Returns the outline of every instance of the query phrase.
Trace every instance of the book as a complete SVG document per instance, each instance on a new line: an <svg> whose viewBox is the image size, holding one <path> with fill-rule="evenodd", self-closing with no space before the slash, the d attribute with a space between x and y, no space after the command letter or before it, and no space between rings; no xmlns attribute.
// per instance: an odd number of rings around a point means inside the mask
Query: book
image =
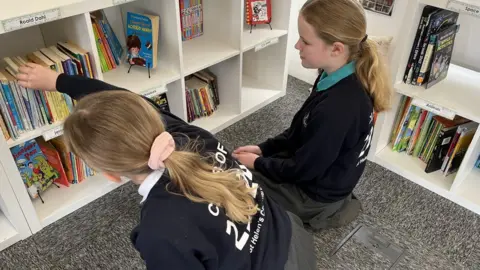
<svg viewBox="0 0 480 270"><path fill-rule="evenodd" d="M467 122L469 122L469 120L462 117L455 117L453 121L439 116L435 116L435 120L439 122L439 132L437 136L433 147L432 154L429 158L424 172L428 173L436 171L441 169L443 161L447 154L456 132L458 126Z"/></svg>
<svg viewBox="0 0 480 270"><path fill-rule="evenodd" d="M451 34L450 30L455 29L455 34L459 27L457 24L459 13L450 10L446 10L427 5L423 9L414 40L403 76L403 83L421 86L430 87L445 77L448 70L449 61L453 47L453 40L456 36ZM435 81L435 83L428 85L429 79L434 72L438 72L439 68L444 71L440 80ZM444 49L442 53L437 53L439 45ZM442 40L448 39L451 41L444 41L443 45L440 45L441 41L439 41L442 37ZM449 51L450 55L445 58ZM440 58L441 54L445 55Z"/></svg>
<svg viewBox="0 0 480 270"><path fill-rule="evenodd" d="M204 32L203 21L203 0L179 0L180 10L180 19L182 35L182 41L186 41L202 36Z"/></svg>
<svg viewBox="0 0 480 270"><path fill-rule="evenodd" d="M153 69L157 66L158 43L159 29L159 16L129 12L127 12L126 27L127 60L130 65L138 65Z"/></svg>
<svg viewBox="0 0 480 270"><path fill-rule="evenodd" d="M48 189L58 177L59 175L57 171L49 164L47 158L41 150L35 139L32 139L11 148L11 152L16 163L18 169L29 194L33 199L38 198L40 193Z"/></svg>
<svg viewBox="0 0 480 270"><path fill-rule="evenodd" d="M432 53L432 63L427 65L431 68L425 72L429 72L427 79L426 88L429 88L446 78L450 64L451 59L453 51L455 36L458 30L459 25L453 25L448 27L436 35L435 36L435 47Z"/></svg>
<svg viewBox="0 0 480 270"><path fill-rule="evenodd" d="M245 17L247 25L268 24L271 22L272 17L271 2L270 0L245 0Z"/></svg>

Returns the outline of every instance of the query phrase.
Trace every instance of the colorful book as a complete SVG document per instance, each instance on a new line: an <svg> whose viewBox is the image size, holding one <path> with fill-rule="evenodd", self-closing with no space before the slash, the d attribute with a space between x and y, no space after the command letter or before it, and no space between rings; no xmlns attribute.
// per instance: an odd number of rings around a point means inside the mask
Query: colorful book
<svg viewBox="0 0 480 270"><path fill-rule="evenodd" d="M127 12L126 26L127 24L126 33L126 43L128 52L127 53L128 57L127 58L128 63L132 65L137 65L151 68L155 68L157 65L158 37L159 31L159 16Z"/></svg>

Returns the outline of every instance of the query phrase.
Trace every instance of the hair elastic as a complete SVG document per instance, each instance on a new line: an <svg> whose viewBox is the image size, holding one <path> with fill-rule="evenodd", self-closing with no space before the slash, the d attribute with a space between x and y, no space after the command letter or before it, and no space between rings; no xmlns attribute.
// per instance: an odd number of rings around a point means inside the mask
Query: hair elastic
<svg viewBox="0 0 480 270"><path fill-rule="evenodd" d="M173 138L170 133L166 132L162 132L161 134L156 137L152 145L150 152L150 157L148 162L148 166L153 170L157 170L165 167L164 162L175 150L175 142Z"/></svg>
<svg viewBox="0 0 480 270"><path fill-rule="evenodd" d="M361 43L365 42L367 40L368 36L368 35L367 33L361 41Z"/></svg>

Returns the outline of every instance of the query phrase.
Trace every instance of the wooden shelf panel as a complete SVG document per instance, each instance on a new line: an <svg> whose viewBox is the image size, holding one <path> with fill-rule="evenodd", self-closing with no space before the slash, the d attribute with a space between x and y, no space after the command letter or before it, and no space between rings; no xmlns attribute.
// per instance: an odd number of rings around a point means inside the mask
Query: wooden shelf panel
<svg viewBox="0 0 480 270"><path fill-rule="evenodd" d="M463 182L459 186L457 192L458 196L462 198L472 204L476 206L478 210L476 211L480 213L480 195L479 197L480 191L480 169L476 168L472 168L471 171Z"/></svg>
<svg viewBox="0 0 480 270"><path fill-rule="evenodd" d="M279 89L275 90L272 86L265 84L262 80L258 80L253 77L251 77L243 74L242 81L242 91L241 95L242 99L241 107L242 113L245 112L255 111L264 106L270 103L278 98L284 94Z"/></svg>
<svg viewBox="0 0 480 270"><path fill-rule="evenodd" d="M5 215L0 211L0 251L9 246L18 240L19 235L18 233Z"/></svg>
<svg viewBox="0 0 480 270"><path fill-rule="evenodd" d="M127 89L136 93L141 94L150 89L160 86L165 86L168 84L181 78L179 71L177 71L167 66L163 66L163 63L159 63L158 67L150 71L151 78L148 77L148 73L146 69L138 66L134 66L130 69L130 73L128 73L129 65L125 64L119 65L116 69L103 73L103 80L108 83L117 86Z"/></svg>
<svg viewBox="0 0 480 270"><path fill-rule="evenodd" d="M267 41L271 39L278 38L287 34L287 30L280 30L276 29L270 30L270 28L266 29L265 28L261 29L256 29L254 28L250 34L250 29L248 28L243 31L243 43L242 47L243 51L246 51L252 49L263 42Z"/></svg>
<svg viewBox="0 0 480 270"><path fill-rule="evenodd" d="M400 93L414 98L418 98L430 103L447 108L459 115L476 122L480 122L480 73L452 64L449 69L447 77L442 81L428 89L418 86L408 85L400 82L395 85L395 89Z"/></svg>
<svg viewBox="0 0 480 270"><path fill-rule="evenodd" d="M78 184L74 184L69 187L60 186L60 188L52 186L44 192L42 196L44 203L42 203L40 199L33 200L33 204L43 228L69 214L113 190L123 184L117 184L108 180L100 174L88 178Z"/></svg>
<svg viewBox="0 0 480 270"><path fill-rule="evenodd" d="M424 173L425 163L419 159L405 154L392 151L391 146L388 145L378 153L375 158L376 162L386 168L410 180L417 184L426 188L445 197L449 196L449 192L455 178L456 174L452 174L446 177L444 177L441 171L429 173Z"/></svg>
<svg viewBox="0 0 480 270"><path fill-rule="evenodd" d="M240 54L240 51L231 47L227 44L210 38L206 35L182 42L183 50L183 54L184 76L188 75L221 62Z"/></svg>

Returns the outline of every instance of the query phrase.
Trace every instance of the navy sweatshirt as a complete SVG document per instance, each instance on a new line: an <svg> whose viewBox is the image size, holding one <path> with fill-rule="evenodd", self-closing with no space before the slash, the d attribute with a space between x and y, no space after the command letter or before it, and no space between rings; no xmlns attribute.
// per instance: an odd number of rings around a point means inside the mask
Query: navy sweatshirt
<svg viewBox="0 0 480 270"><path fill-rule="evenodd" d="M366 92L355 74L351 74L324 91L315 91L315 87L320 79L320 74L316 79L313 90L301 108L295 115L289 128L274 138L270 138L259 145L263 155L255 160L254 167L265 176L279 183L295 183L310 197L314 200L322 202L334 202L344 198L351 193L358 182L363 172L373 133L373 106L371 98Z"/></svg>
<svg viewBox="0 0 480 270"><path fill-rule="evenodd" d="M144 260L148 269L183 270L251 270L282 270L287 259L291 235L291 225L288 215L276 204L263 194L262 188L258 187L255 199L260 210L249 224L240 224L230 221L222 209L210 204L192 202L184 196L173 195L165 190L169 180L167 170L151 190L142 206L140 223L132 230L131 241ZM178 148L186 142L184 135L192 139L199 139L204 143L200 154L214 151L217 164L224 163L226 167L235 167L243 170L245 178L249 186L256 185L252 175L246 167L238 164L229 151L209 132L185 122L171 113L163 111L150 100L144 98L157 108L167 128L174 138ZM62 74L57 80L57 90L77 99L96 91L122 89L103 82L79 76L70 76Z"/></svg>

